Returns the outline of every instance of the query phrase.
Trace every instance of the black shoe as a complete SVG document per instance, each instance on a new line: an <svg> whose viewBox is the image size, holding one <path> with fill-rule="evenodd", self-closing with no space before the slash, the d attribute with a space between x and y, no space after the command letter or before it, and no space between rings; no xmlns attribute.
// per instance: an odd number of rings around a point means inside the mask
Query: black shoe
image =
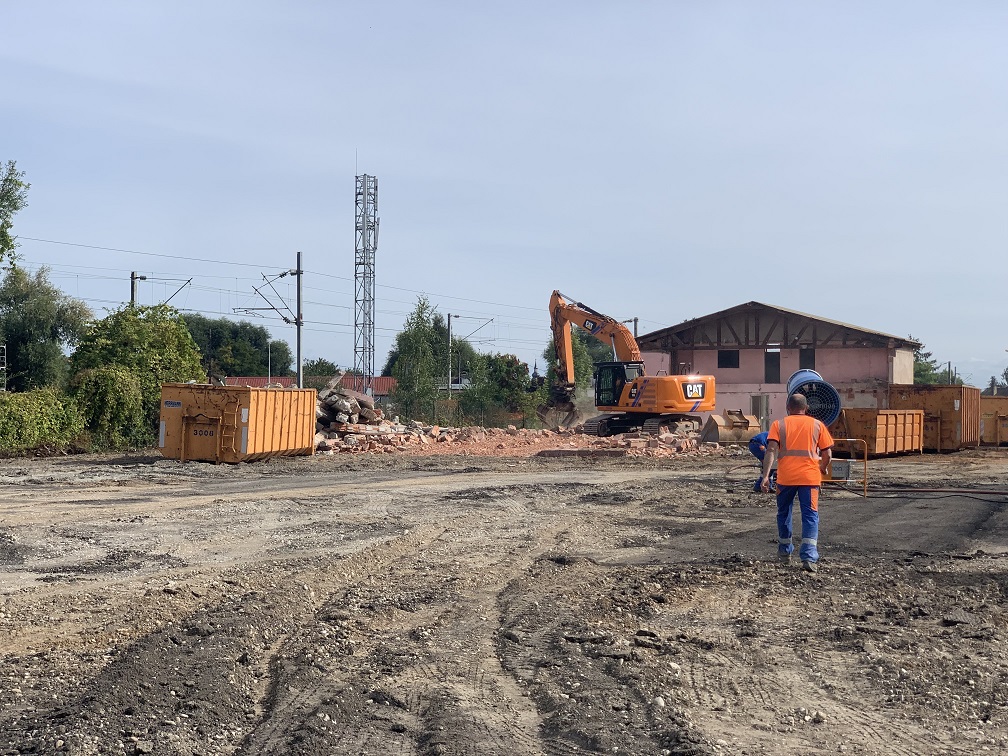
<svg viewBox="0 0 1008 756"><path fill-rule="evenodd" d="M791 554L786 554L780 553L782 554L778 554L778 561L781 566L790 566L791 562Z"/></svg>
<svg viewBox="0 0 1008 756"><path fill-rule="evenodd" d="M814 573L818 571L818 566L816 562L806 561L802 561L802 569L807 572Z"/></svg>

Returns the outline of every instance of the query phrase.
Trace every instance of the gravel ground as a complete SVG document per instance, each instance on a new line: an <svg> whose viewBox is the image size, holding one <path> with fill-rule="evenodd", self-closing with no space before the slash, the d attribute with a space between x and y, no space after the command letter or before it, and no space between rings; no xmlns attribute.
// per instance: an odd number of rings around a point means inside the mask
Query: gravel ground
<svg viewBox="0 0 1008 756"><path fill-rule="evenodd" d="M627 457L587 451L587 439L545 439L451 449L432 443L425 452L321 455L232 466L172 462L153 454L0 460L0 754L778 754L966 754L1008 751L1008 525L1003 492L1008 454L997 449L871 462L869 499L840 488L827 489L822 500L821 570L813 576L775 564L774 499L749 490L757 468L745 452L724 448L654 457L634 448Z"/></svg>

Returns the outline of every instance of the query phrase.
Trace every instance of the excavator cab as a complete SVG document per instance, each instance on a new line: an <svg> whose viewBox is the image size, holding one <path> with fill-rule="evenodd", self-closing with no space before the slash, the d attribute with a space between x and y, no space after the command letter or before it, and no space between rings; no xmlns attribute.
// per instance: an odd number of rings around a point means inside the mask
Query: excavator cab
<svg viewBox="0 0 1008 756"><path fill-rule="evenodd" d="M626 383L631 382L644 374L644 362L607 362L605 363L597 363L595 367L595 405L601 407L618 407Z"/></svg>

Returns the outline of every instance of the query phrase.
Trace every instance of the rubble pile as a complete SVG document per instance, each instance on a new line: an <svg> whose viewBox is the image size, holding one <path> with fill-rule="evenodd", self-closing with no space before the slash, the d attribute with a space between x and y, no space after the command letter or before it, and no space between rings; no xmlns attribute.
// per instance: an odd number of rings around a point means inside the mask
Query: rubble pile
<svg viewBox="0 0 1008 756"><path fill-rule="evenodd" d="M679 432L673 433L663 428L657 435L644 432L635 432L600 438L596 438L591 441L594 448L624 449L627 456L668 457L686 453L700 454L704 455L714 453L722 448L718 443L701 443L696 432Z"/></svg>
<svg viewBox="0 0 1008 756"><path fill-rule="evenodd" d="M630 433L601 438L582 434L580 427L555 431L540 429L519 429L510 424L507 428L459 427L443 427L415 421L403 424L397 418L387 419L369 397L336 385L331 385L319 393L315 442L317 451L324 453L412 454L417 455L444 454L522 457L536 455L548 456L591 455L645 457L670 457L684 454L709 455L718 451L719 444L700 443L696 431L680 429L673 432L663 426L657 435L646 433Z"/></svg>

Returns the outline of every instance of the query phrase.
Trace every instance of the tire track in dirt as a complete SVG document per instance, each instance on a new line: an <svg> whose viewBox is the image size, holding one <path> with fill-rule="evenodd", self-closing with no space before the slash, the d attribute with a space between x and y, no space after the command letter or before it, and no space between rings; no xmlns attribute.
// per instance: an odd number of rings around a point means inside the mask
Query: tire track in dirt
<svg viewBox="0 0 1008 756"><path fill-rule="evenodd" d="M430 601L409 611L377 609L366 617L367 633L356 633L352 666L333 667L312 683L303 668L282 669L271 689L269 709L257 730L246 739L243 754L274 754L309 745L294 743L310 723L312 748L366 749L379 738L376 728L385 728L385 748L389 753L489 754L541 754L538 713L509 674L501 669L494 650L500 623L496 605L497 594L529 560L528 554L551 546L555 529L546 522L553 516L533 512L526 489L463 489L461 499L470 508L416 552L369 568L359 581L368 587L363 596L353 593L353 580L346 581L351 594L334 595L319 613L348 626L352 617L345 610L349 598L365 604L422 595ZM319 638L310 632L289 640L283 653L289 658L305 648L318 647ZM437 584L445 572L471 575L448 586ZM386 658L390 638L399 659L389 666ZM496 545L491 553L484 549L487 542ZM470 562L470 571L458 568Z"/></svg>

